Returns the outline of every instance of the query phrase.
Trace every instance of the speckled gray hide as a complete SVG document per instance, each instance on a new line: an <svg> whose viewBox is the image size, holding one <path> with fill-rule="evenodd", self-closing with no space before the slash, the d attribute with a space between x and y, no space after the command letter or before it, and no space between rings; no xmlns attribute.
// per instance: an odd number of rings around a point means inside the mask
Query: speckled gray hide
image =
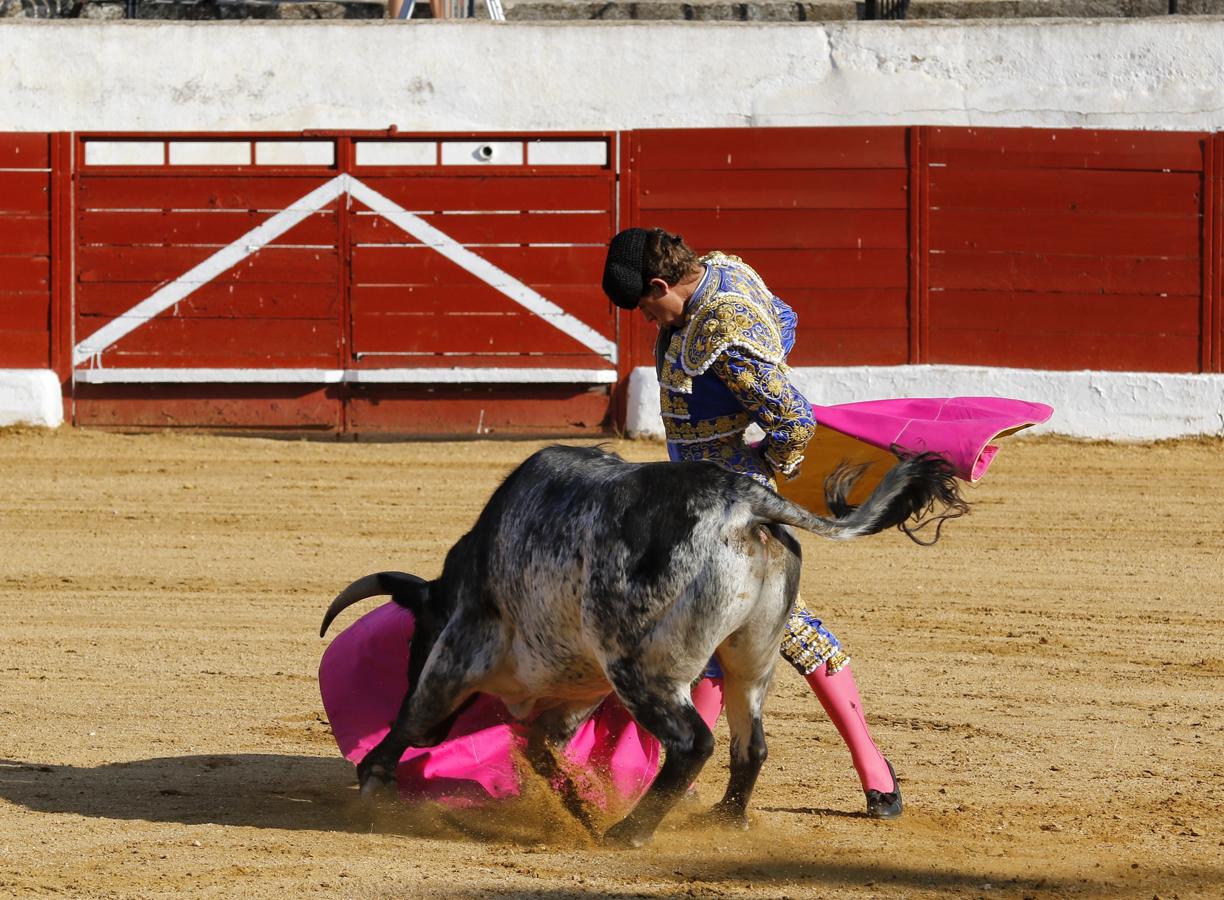
<svg viewBox="0 0 1224 900"><path fill-rule="evenodd" d="M597 449L554 447L533 455L497 490L475 527L449 555L442 575L431 590L430 601L453 610L422 673L418 694L429 691L431 681L496 694L519 716L561 704L590 707L615 689L633 710L635 692L681 699L715 653L753 682L769 679L784 618L794 598L799 572L799 546L782 527L765 525L752 500L774 496L750 480L705 463L632 465ZM464 646L457 656L439 649Z"/></svg>

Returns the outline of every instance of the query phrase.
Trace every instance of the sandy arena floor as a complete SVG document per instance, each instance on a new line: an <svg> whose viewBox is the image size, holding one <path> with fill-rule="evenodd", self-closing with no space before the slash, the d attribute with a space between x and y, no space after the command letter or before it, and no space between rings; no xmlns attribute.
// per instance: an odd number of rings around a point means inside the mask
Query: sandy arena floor
<svg viewBox="0 0 1224 900"><path fill-rule="evenodd" d="M538 445L526 442L352 444L180 435L123 435L65 431L0 431L0 894L56 893L68 896L416 896L1051 897L1218 897L1224 895L1224 503L1224 445L1218 441L1119 446L1013 439L972 497L974 514L950 525L937 548L918 548L894 532L839 546L805 536L804 595L850 647L875 736L901 775L908 811L897 823L868 821L847 753L802 680L781 665L767 720L771 754L754 800L752 832L701 832L681 809L643 852L615 852L588 845L543 795L491 817L463 817L433 809L374 816L357 802L352 768L335 751L316 691L320 615L339 588L367 572L396 567L431 577L502 475ZM726 772L726 728L720 725L719 748L699 783L704 804L720 797ZM662 457L659 444L616 443L632 460Z"/></svg>

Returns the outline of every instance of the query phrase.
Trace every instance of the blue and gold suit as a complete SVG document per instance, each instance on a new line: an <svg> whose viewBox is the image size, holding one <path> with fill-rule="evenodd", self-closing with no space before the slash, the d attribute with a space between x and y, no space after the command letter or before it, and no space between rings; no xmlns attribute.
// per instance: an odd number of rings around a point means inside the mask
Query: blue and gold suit
<svg viewBox="0 0 1224 900"><path fill-rule="evenodd" d="M774 489L776 475L796 475L816 426L810 404L792 384L786 358L794 343L797 317L792 309L770 291L759 275L739 258L715 251L701 258L706 271L687 304L685 324L676 329L661 329L655 351L662 415L671 460L710 460L731 471L747 475ZM805 676L827 662L830 675L849 662L836 637L798 602L789 618L780 651ZM765 439L755 446L745 441L745 430L754 422L764 431Z"/></svg>

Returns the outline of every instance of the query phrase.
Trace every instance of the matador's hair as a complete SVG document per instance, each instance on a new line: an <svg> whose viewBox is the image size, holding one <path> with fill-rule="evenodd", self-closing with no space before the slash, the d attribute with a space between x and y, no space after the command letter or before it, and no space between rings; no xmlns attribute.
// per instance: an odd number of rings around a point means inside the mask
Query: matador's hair
<svg viewBox="0 0 1224 900"><path fill-rule="evenodd" d="M682 236L670 233L661 228L630 228L619 233L610 241L602 282L603 289L612 302L624 309L635 309L652 279L659 278L671 285L678 284L698 266L698 256L684 242Z"/></svg>

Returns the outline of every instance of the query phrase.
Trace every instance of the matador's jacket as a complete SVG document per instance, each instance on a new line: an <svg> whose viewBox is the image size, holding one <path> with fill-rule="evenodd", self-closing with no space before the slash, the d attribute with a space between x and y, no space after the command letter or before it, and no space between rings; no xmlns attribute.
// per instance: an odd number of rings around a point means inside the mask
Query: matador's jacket
<svg viewBox="0 0 1224 900"><path fill-rule="evenodd" d="M816 426L810 404L792 384L786 358L794 343L797 314L770 291L759 275L740 258L714 251L700 259L707 269L687 305L686 322L679 328L661 329L655 351L662 414L669 454L673 460L709 460L776 489L775 472L787 477L796 475ZM836 637L798 602L789 617L780 652L805 676L827 663L826 673L833 674L849 662ZM745 430L754 422L764 431L765 439L755 446L745 441Z"/></svg>

